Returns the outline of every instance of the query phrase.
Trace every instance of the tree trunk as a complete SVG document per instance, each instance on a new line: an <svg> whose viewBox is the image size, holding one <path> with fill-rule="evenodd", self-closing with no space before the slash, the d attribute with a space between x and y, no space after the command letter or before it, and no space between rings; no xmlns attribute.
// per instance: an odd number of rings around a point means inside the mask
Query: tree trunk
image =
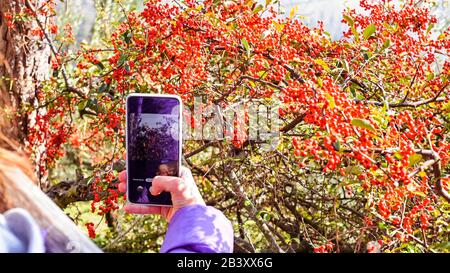
<svg viewBox="0 0 450 273"><path fill-rule="evenodd" d="M36 94L40 88L41 82L47 79L50 65L50 50L49 46L37 37L31 35L31 31L38 28L37 24L35 20L30 20L22 21L19 19L14 22L15 28L9 27L7 18L12 15L14 17L22 13L25 6L25 0L0 0L0 125L0 129L3 134L12 139L15 139L22 143L26 141L27 132L35 112L24 111L23 107L36 105ZM45 18L39 18L40 20L45 21ZM45 2L40 0L36 2Z"/></svg>
<svg viewBox="0 0 450 273"><path fill-rule="evenodd" d="M48 44L40 40L36 35L32 35L32 31L40 28L35 20L21 20L20 18L24 12L25 4L26 0L0 0L0 133L12 140L21 144L25 144L27 140L28 128L34 126L37 110L41 114L45 109L37 109L37 104L36 95L39 91L44 80L48 79L50 64L50 48ZM40 173L39 164L36 164L36 172L40 186L47 181L47 176ZM34 158L35 162L39 162L45 147L44 143L34 152ZM38 18L40 22L48 22L48 18L39 15ZM43 0L36 0L32 2L39 7L41 2L46 2ZM18 19L11 22L11 16ZM4 144L0 138L0 145ZM12 23L15 27L10 27Z"/></svg>

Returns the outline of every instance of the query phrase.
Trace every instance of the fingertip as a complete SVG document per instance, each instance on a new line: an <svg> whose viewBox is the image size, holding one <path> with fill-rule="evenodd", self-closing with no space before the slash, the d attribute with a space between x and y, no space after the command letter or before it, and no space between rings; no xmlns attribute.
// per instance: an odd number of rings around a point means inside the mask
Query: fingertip
<svg viewBox="0 0 450 273"><path fill-rule="evenodd" d="M167 179L170 177L166 176L155 176L152 181L152 186L156 186L156 188L159 188L161 184L162 184L167 181Z"/></svg>
<svg viewBox="0 0 450 273"><path fill-rule="evenodd" d="M126 191L126 183L119 183L118 188L119 192L125 193Z"/></svg>
<svg viewBox="0 0 450 273"><path fill-rule="evenodd" d="M125 183L127 179L127 171L125 170L119 173L119 181L123 183Z"/></svg>
<svg viewBox="0 0 450 273"><path fill-rule="evenodd" d="M149 193L154 196L156 196L160 194L160 193L157 192L154 187L150 186L149 189Z"/></svg>

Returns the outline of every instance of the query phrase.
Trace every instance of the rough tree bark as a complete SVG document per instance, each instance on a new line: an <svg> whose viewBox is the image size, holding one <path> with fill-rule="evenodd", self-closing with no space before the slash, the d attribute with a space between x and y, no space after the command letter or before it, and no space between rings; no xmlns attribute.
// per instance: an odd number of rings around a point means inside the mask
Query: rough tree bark
<svg viewBox="0 0 450 273"><path fill-rule="evenodd" d="M25 0L0 0L0 119L0 123L10 125L0 128L5 135L22 143L25 143L28 128L32 122L34 113L28 114L24 111L18 111L22 108L36 103L36 94L40 87L41 82L47 79L50 65L50 50L48 45L31 34L32 29L37 29L37 23L33 20L23 21L15 20L15 28L8 27L8 21L5 15L16 15L20 14L25 6ZM38 3L43 1L39 0Z"/></svg>
<svg viewBox="0 0 450 273"><path fill-rule="evenodd" d="M14 20L14 28L9 27L8 19L12 14L13 18L21 15L25 6L25 0L0 0L0 125L0 132L9 139L24 145L27 139L28 129L34 124L37 111L46 111L43 109L37 110L31 106L37 106L36 95L41 87L41 83L49 77L50 57L51 52L48 44L31 34L32 30L39 29L36 20ZM46 181L46 177L43 177L36 166L36 172L40 184ZM39 147L38 151L35 154L35 161L38 162L43 151L43 147ZM33 2L38 6L45 0L37 0ZM48 22L48 18L39 17L39 21Z"/></svg>

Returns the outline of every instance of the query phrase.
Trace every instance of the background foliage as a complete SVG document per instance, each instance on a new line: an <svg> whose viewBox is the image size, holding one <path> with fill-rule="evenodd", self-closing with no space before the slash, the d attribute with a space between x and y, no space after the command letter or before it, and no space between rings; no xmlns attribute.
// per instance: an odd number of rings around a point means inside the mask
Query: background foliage
<svg viewBox="0 0 450 273"><path fill-rule="evenodd" d="M166 225L154 216L126 215L119 209L123 202L116 189L118 171L123 170L124 134L124 99L129 92L178 93L188 107L193 107L193 96L201 96L206 104L217 103L225 107L247 100L263 101L279 109L283 123L274 149L264 149L264 143L246 140L246 129L234 132L239 138L217 141L186 141L184 148L185 163L192 169L205 200L222 211L233 221L236 237L236 251L249 252L271 251L278 252L310 251L321 252L424 252L449 250L449 130L450 106L448 89L450 36L446 23L430 14L435 1L361 1L359 10L346 9L342 21L345 31L342 38L333 39L320 22L316 27L307 26L294 10L280 17L278 2L233 1L171 2L97 0L95 4L96 15L93 30L80 29L79 6L49 2L26 15L40 12L59 19L45 24L35 33L53 48L52 76L39 91L39 107L45 109L37 118L36 126L30 129L28 148L35 153L42 144L47 148L36 163L47 176L41 182L42 188L107 251L158 251ZM85 42L78 43L74 33L83 33ZM187 124L204 123L187 117Z"/></svg>

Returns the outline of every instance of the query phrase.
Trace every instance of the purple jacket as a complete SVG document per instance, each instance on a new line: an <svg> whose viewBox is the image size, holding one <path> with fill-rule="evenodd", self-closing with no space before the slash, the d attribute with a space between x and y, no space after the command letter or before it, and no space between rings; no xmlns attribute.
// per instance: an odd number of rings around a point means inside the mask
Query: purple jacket
<svg viewBox="0 0 450 273"><path fill-rule="evenodd" d="M193 205L179 209L173 216L168 226L166 236L160 251L163 253L227 253L233 251L233 242L234 238L232 225L228 219L218 210L210 206L198 205ZM24 209L16 208L8 211L3 215L0 214L0 252L46 252L43 234L30 214Z"/></svg>

